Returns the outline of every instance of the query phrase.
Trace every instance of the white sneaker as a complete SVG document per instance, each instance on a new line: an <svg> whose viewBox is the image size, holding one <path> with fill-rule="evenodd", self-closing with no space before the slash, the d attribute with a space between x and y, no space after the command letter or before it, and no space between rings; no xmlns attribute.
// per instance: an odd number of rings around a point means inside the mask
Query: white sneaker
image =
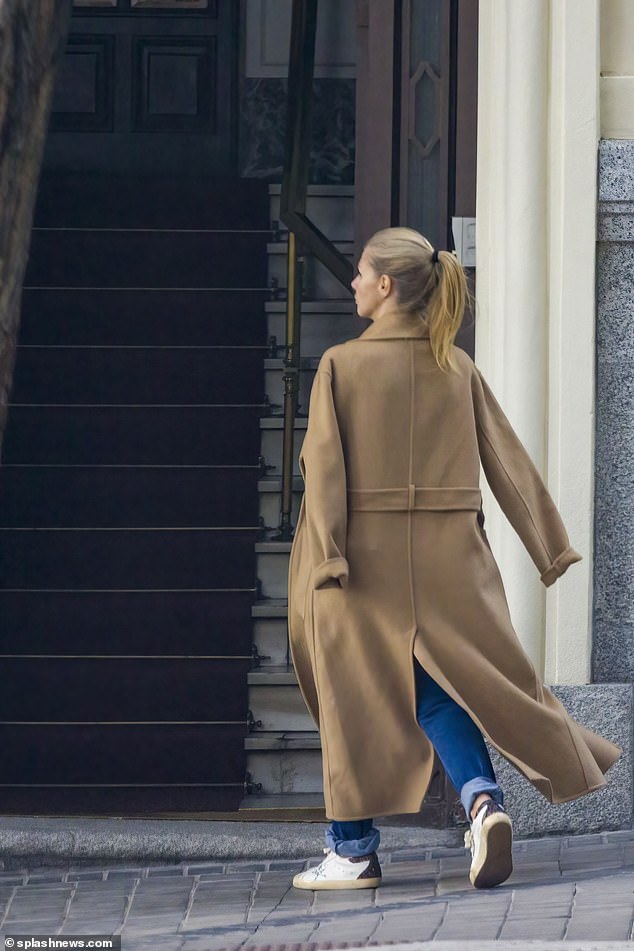
<svg viewBox="0 0 634 951"><path fill-rule="evenodd" d="M295 875L293 879L293 886L298 889L321 890L376 888L381 884L381 870L378 858L375 852L359 857L345 857L337 855L333 850L324 849L325 857L320 864Z"/></svg>
<svg viewBox="0 0 634 951"><path fill-rule="evenodd" d="M487 800L480 807L469 829L465 834L465 846L471 849L472 857L470 872L470 882L477 888L489 888L502 883L509 877L513 870L512 857L512 826L510 818L503 808L492 800Z"/></svg>

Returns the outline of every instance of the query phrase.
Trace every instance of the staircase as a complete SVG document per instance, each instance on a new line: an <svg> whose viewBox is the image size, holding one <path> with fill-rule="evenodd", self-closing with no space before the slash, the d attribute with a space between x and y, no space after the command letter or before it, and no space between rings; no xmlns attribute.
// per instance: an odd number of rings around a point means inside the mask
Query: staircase
<svg viewBox="0 0 634 951"><path fill-rule="evenodd" d="M54 177L41 184L23 302L23 318L0 474L0 604L3 680L0 715L4 767L0 779L0 812L38 813L166 814L236 809L244 793L247 678L251 662L261 418L264 412L266 249L269 236L266 185L240 180L207 184Z"/></svg>
<svg viewBox="0 0 634 951"><path fill-rule="evenodd" d="M253 606L254 632L254 666L248 675L249 704L251 731L246 741L248 792L240 807L245 816L323 817L320 739L301 696L289 655L287 624L287 580L290 543L262 539L256 546L260 598ZM278 298L265 303L269 338L274 337L280 356L265 359L265 385L272 414L261 419L262 454L266 471L258 483L260 515L265 526L275 529L279 523L281 491L283 368L282 354L285 341L286 301L286 235L279 225L279 186L270 185L269 190L274 240L268 244L268 281ZM296 521L303 487L297 461L305 430L311 384L321 355L329 346L357 336L365 324L356 319L352 298L320 264L309 258L305 270L301 336L302 363L299 414L295 428L294 525ZM306 213L346 256L353 257L353 189L348 186L309 186Z"/></svg>

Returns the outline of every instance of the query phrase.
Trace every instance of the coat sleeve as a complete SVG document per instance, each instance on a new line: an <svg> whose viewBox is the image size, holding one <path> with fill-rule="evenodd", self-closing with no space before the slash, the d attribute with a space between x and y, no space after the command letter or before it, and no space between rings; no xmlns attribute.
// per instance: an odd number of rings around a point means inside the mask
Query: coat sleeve
<svg viewBox="0 0 634 951"><path fill-rule="evenodd" d="M347 585L349 567L346 558L347 508L347 483L341 438L335 409L331 373L320 365L316 373L311 390L308 425L300 455L300 468L305 484L304 504L309 551L312 565L311 583L314 588L319 588L329 580L337 579L341 588Z"/></svg>
<svg viewBox="0 0 634 951"><path fill-rule="evenodd" d="M494 396L479 370L474 367L473 390L475 417L480 458L488 482L505 515L517 533L539 571L541 580L548 587L574 563L581 560L581 556L571 547L563 521L539 473Z"/></svg>

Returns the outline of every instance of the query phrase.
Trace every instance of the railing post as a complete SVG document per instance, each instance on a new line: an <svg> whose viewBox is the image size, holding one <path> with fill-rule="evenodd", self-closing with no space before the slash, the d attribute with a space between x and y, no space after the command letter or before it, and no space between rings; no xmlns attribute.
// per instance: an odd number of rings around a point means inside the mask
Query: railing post
<svg viewBox="0 0 634 951"><path fill-rule="evenodd" d="M285 371L283 376L284 390L284 414L281 511L278 540L290 540L292 536L292 520L294 441L294 422L297 410L300 384L301 357L300 340L301 316L301 298L304 258L298 252L298 243L294 233L290 231L288 245L287 279L288 295L286 318L286 346L284 359Z"/></svg>
<svg viewBox="0 0 634 951"><path fill-rule="evenodd" d="M306 197L309 177L310 127L317 15L317 0L293 0L289 65L286 152L280 200L280 218L289 231L287 327L284 381L284 408L282 494L279 529L275 536L279 540L291 540L292 526L294 423L297 408L301 370L300 337L302 275L305 249L315 256L343 285L349 293L353 270L352 265L335 246L306 216Z"/></svg>

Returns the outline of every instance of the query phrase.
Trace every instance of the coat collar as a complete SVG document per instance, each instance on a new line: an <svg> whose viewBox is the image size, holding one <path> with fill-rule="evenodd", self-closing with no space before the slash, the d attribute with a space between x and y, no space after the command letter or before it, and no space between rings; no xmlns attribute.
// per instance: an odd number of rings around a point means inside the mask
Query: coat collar
<svg viewBox="0 0 634 951"><path fill-rule="evenodd" d="M406 338L429 338L429 330L422 317L397 311L393 311L385 314L377 320L372 322L356 339L364 340L377 339Z"/></svg>

